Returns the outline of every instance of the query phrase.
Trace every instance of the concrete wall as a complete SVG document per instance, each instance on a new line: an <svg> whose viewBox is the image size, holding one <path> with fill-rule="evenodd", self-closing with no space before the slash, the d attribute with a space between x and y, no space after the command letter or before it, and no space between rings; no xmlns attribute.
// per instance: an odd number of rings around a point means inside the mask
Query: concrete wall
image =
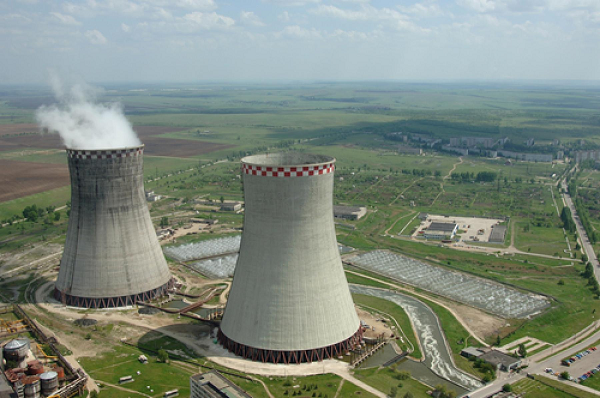
<svg viewBox="0 0 600 398"><path fill-rule="evenodd" d="M57 290L72 296L90 298L104 298L131 295L149 291L167 284L171 276L153 227L146 202L143 184L143 147L111 151L83 151L67 150L72 192L71 199L71 210L64 252L56 285Z"/></svg>
<svg viewBox="0 0 600 398"><path fill-rule="evenodd" d="M344 273L337 245L333 219L333 165L336 159L323 156L290 153L252 156L242 159L244 184L245 218L239 258L221 328L222 333L231 340L251 347L272 350L308 350L336 344L354 335L359 328L359 322ZM321 168L323 174L295 176L302 169Z"/></svg>

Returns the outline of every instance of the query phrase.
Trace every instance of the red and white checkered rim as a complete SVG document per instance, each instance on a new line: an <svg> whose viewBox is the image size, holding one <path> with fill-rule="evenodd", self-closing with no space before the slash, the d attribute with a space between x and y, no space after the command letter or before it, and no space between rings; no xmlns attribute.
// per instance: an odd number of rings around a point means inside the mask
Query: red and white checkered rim
<svg viewBox="0 0 600 398"><path fill-rule="evenodd" d="M85 159L106 159L121 158L138 156L143 153L144 145L139 147L117 149L103 150L87 150L67 149L67 153L69 158Z"/></svg>
<svg viewBox="0 0 600 398"><path fill-rule="evenodd" d="M243 163L242 164L242 173L250 175L272 177L298 177L320 175L333 173L335 168L334 162L317 165L307 166L286 166L282 167L272 166L261 166Z"/></svg>

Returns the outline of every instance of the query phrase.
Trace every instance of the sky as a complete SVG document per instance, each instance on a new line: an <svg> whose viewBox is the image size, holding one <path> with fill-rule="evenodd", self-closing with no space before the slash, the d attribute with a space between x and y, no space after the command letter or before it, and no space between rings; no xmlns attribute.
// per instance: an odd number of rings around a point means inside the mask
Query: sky
<svg viewBox="0 0 600 398"><path fill-rule="evenodd" d="M299 81L329 80L340 81L389 80L427 81L436 80L600 80L600 0L262 0L0 0L0 84L47 83L50 71L65 76L76 76L88 82L168 82Z"/></svg>

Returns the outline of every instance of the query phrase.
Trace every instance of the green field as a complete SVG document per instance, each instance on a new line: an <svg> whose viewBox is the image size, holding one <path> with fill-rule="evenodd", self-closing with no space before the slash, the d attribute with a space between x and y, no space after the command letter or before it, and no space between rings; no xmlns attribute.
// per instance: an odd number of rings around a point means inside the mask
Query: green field
<svg viewBox="0 0 600 398"><path fill-rule="evenodd" d="M501 84L335 83L175 85L165 92L161 86L114 85L99 99L122 101L127 118L136 126L181 127L181 131L153 135L186 144L191 141L230 145L225 149L180 158L175 156L145 156L145 188L165 197L149 207L156 228L164 216L172 227L185 226L191 217L216 218L227 233L243 227L243 215L218 211L219 202L244 200L239 159L249 154L293 150L329 155L337 158L334 191L334 204L367 206L368 214L359 221L343 221L337 228L338 242L359 250L389 249L436 265L486 278L549 297L551 308L529 320L508 319L500 332L502 345L528 335L555 344L594 322L600 302L580 275L584 264L570 256L558 212L563 208L556 182L573 166L559 161L554 163L510 161L475 154L460 156L441 150L454 137L510 138L507 148L556 154L560 150L570 157L576 150L600 148L600 103L596 91L570 86ZM419 223L418 212L463 216L510 217L505 244L481 244L489 253L466 252L397 236L409 234ZM133 358L140 350L119 345L111 352L82 360L82 364L95 378L114 385L119 377L139 370L143 373L124 388L147 394L147 385L156 386L154 396L176 383L184 394L190 370L180 364L151 363L142 367ZM10 255L38 246L64 243L69 209L63 209L59 221L44 223L45 215L34 221L0 227L0 253ZM34 122L34 110L49 97L49 91L13 88L0 92L0 125ZM64 206L70 199L70 187L66 187L0 203L0 220L20 219L25 206ZM438 315L458 366L480 377L484 376L468 361L458 355L460 349L475 342L446 308L426 301ZM593 229L600 229L600 172L586 167L575 176L578 194ZM416 396L425 396L426 387L411 379L399 383L392 369L356 371L356 377L388 393L396 385L399 397L409 390ZM24 151L1 143L24 137L9 135L0 137L0 159L66 165L64 152L31 147ZM333 398L342 379L330 375L296 380L261 378L274 396L291 395L294 383L318 385L318 392ZM392 314L410 338L415 338L405 313L396 305L358 296L358 303ZM571 396L536 381L525 380L515 385L534 398ZM153 349L161 347L194 354L177 341L149 333L142 339L140 348ZM387 285L364 277L373 275L362 271L363 276L347 272L348 282L380 287ZM237 378L241 386L259 398L268 396L260 383ZM213 238L218 232L178 237L178 244ZM125 397L135 394L105 385L101 396ZM359 389L345 381L339 396L357 395ZM495 173L493 181L477 181L477 173ZM0 288L18 288L18 280L5 283ZM575 234L565 236L575 253ZM214 200L213 207L197 204L197 200ZM534 137L536 145L528 149L523 142ZM512 242L520 253L506 254ZM489 344L495 342L496 334L483 336ZM395 132L411 135L407 142ZM401 146L410 148L414 153L404 154ZM36 259L24 256L19 264ZM416 344L415 356L421 355ZM19 300L25 299L21 288Z"/></svg>

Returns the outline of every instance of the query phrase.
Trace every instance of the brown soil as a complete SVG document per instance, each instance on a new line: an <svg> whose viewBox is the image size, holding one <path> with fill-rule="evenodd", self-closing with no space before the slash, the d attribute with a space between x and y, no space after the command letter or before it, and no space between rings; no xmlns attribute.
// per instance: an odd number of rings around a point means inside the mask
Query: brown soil
<svg viewBox="0 0 600 398"><path fill-rule="evenodd" d="M45 163L23 162L0 159L0 184L3 188L0 192L0 202L2 202L64 186L69 185L69 174L66 165Z"/></svg>
<svg viewBox="0 0 600 398"><path fill-rule="evenodd" d="M0 136L28 133L39 133L40 129L37 124L0 124ZM149 136L181 131L187 130L186 128L169 126L134 126L133 128L139 136Z"/></svg>
<svg viewBox="0 0 600 398"><path fill-rule="evenodd" d="M0 136L12 134L29 133L37 133L39 130L39 126L36 124L6 124L4 125L0 125Z"/></svg>
<svg viewBox="0 0 600 398"><path fill-rule="evenodd" d="M448 300L444 303L449 307L453 309L455 313L459 316L461 321L465 323L479 338L486 340L491 336L495 336L499 333L500 329L506 325L507 321L499 317L487 313L472 307L464 305Z"/></svg>
<svg viewBox="0 0 600 398"><path fill-rule="evenodd" d="M161 134L185 130L184 128L178 127L156 126L135 126L134 129L138 134L145 145L145 154L155 156L188 157L204 154L232 147L231 145L211 143L202 141L156 137ZM33 124L17 124L15 125L0 125L0 151L4 151L35 148L52 149L61 149L65 147L59 136L55 134L39 134L39 128Z"/></svg>

